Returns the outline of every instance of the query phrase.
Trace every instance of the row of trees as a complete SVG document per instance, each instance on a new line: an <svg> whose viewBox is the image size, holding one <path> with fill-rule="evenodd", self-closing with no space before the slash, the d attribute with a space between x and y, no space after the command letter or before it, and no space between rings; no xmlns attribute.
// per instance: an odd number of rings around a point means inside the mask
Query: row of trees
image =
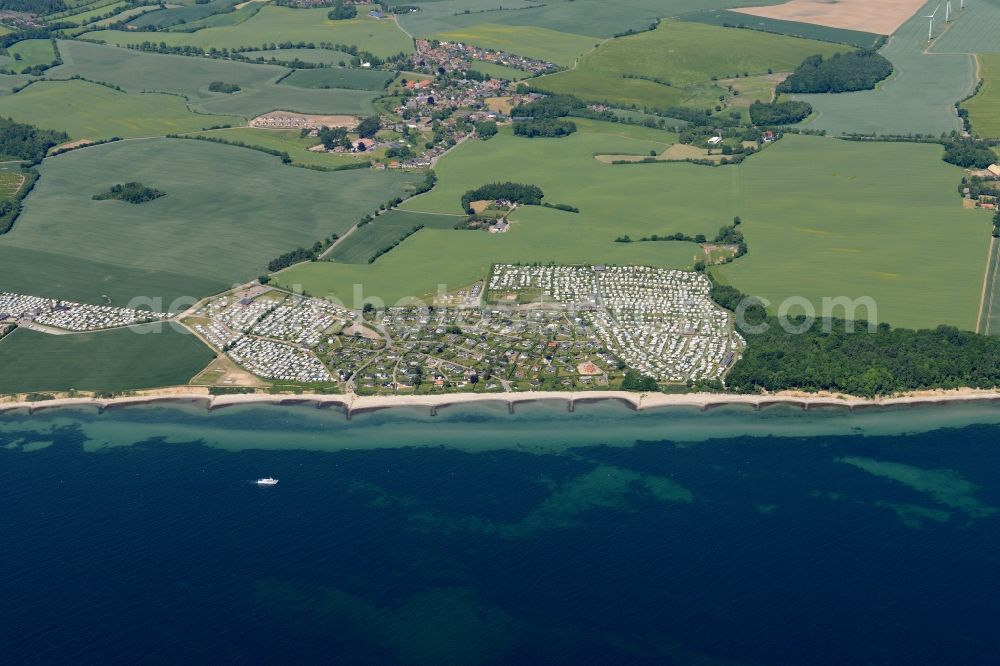
<svg viewBox="0 0 1000 666"><path fill-rule="evenodd" d="M407 231L400 237L390 244L378 250L369 258L367 263L370 264L374 263L378 258L392 250L409 237L425 227L423 224L418 224Z"/></svg>
<svg viewBox="0 0 1000 666"><path fill-rule="evenodd" d="M723 245L732 245L736 246L732 259L747 254L748 248L743 232L738 228L741 224L741 217L735 216L732 224L722 227L713 239L713 243ZM660 242L683 241L701 244L709 242L705 234L699 234L692 236L680 233L665 235L659 235L655 234L634 240L627 234L616 237L615 242L623 243L640 242Z"/></svg>
<svg viewBox="0 0 1000 666"><path fill-rule="evenodd" d="M854 52L836 54L825 60L821 54L807 57L791 75L776 88L779 93L838 93L852 91L874 89L875 85L892 74L893 67L890 61L873 50L862 49Z"/></svg>
<svg viewBox="0 0 1000 666"><path fill-rule="evenodd" d="M37 15L44 15L56 13L66 10L67 8L63 0L0 0L0 10L4 10L27 13Z"/></svg>

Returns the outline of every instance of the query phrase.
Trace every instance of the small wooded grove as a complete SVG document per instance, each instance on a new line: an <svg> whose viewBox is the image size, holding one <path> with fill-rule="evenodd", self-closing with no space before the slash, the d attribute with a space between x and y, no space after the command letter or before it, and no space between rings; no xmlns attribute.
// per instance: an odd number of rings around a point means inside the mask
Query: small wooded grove
<svg viewBox="0 0 1000 666"><path fill-rule="evenodd" d="M540 205L544 195L541 189L534 185L509 182L485 184L478 188L468 191L462 195L461 201L463 210L470 211L470 202L486 200L502 200L529 205Z"/></svg>
<svg viewBox="0 0 1000 666"><path fill-rule="evenodd" d="M139 204L154 200L165 195L164 192L145 186L139 182L129 182L122 184L116 184L110 187L108 191L93 195L93 200L116 200L134 204Z"/></svg>
<svg viewBox="0 0 1000 666"><path fill-rule="evenodd" d="M973 137L964 138L959 136L953 136L943 141L944 149L943 161L965 168L984 168L998 161L998 157L986 142Z"/></svg>
<svg viewBox="0 0 1000 666"><path fill-rule="evenodd" d="M744 310L745 325L737 324L748 345L745 353L728 374L726 382L729 389L737 392L778 391L788 389L841 392L861 396L871 396L923 389L965 387L992 388L1000 385L1000 337L986 336L948 326L919 330L893 328L883 322L870 332L865 322L854 322L852 331L850 323L840 319L816 320L801 333L789 332L754 299ZM727 309L735 310L747 297L732 286L713 285L712 298ZM753 325L767 324L765 332L754 332ZM800 319L789 323L807 323Z"/></svg>
<svg viewBox="0 0 1000 666"><path fill-rule="evenodd" d="M222 81L214 81L209 84L209 91L214 92L219 92L231 94L236 93L241 91L241 87L239 85Z"/></svg>
<svg viewBox="0 0 1000 666"><path fill-rule="evenodd" d="M551 95L514 107L511 112L512 118L533 118L537 119L546 118L558 118L567 116L586 108L586 103L573 95Z"/></svg>
<svg viewBox="0 0 1000 666"><path fill-rule="evenodd" d="M520 121L513 123L513 131L515 135L529 138L542 137L558 137L567 136L577 131L577 127L574 122L561 118L542 118L524 121Z"/></svg>
<svg viewBox="0 0 1000 666"><path fill-rule="evenodd" d="M893 71L892 62L872 50L859 50L835 55L825 60L821 55L808 56L787 79L777 86L777 93L835 93L873 89L877 83L891 75Z"/></svg>
<svg viewBox="0 0 1000 666"><path fill-rule="evenodd" d="M0 118L0 156L25 160L33 162L39 162L43 159L50 148L69 139L66 133L58 131L40 129L29 124L19 123L10 118Z"/></svg>
<svg viewBox="0 0 1000 666"><path fill-rule="evenodd" d="M750 119L755 125L764 126L776 126L794 124L804 120L812 111L812 107L809 103L801 101L788 101L765 103L755 101L749 108Z"/></svg>

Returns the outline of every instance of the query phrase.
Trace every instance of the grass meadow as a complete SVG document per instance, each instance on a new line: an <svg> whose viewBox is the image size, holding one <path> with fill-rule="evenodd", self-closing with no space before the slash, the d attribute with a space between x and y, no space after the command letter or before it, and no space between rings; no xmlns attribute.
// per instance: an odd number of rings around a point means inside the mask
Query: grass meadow
<svg viewBox="0 0 1000 666"><path fill-rule="evenodd" d="M50 335L21 328L0 340L0 366L5 369L0 375L0 394L10 393L82 390L110 392L185 384L212 360L214 354L193 335L180 332L167 325L159 332L139 333L149 328L122 329L100 332L63 335Z"/></svg>
<svg viewBox="0 0 1000 666"><path fill-rule="evenodd" d="M584 56L574 69L542 77L533 82L537 87L559 93L572 93L588 99L661 108L680 103L690 95L682 87L719 78L764 74L772 71L791 71L806 57L813 54L828 56L848 48L840 45L754 31L675 21L665 21L654 31L611 40Z"/></svg>
<svg viewBox="0 0 1000 666"><path fill-rule="evenodd" d="M823 297L870 296L878 303L878 318L894 325L929 326L944 323L974 329L990 233L989 213L964 209L954 189L963 172L940 161L940 146L902 143L868 144L791 135L740 165L714 168L681 163L610 165L593 160L593 154L615 145L633 150L649 141L616 137L604 123L581 124L581 131L565 139L522 139L503 132L488 142L466 142L438 163L439 187L404 204L406 210L459 213L461 193L488 181L511 180L540 185L547 201L578 205L579 215L528 206L515 212L513 229L504 235L425 228L368 267L321 263L298 266L278 275L282 285L301 284L313 294L351 295L354 283L363 282L367 291L391 299L430 292L441 282L453 287L471 283L497 261L638 263L680 267L691 266L699 248L684 242L614 243L614 237L677 233L712 235L736 215L741 216L750 254L716 271L721 280L777 303L788 296L801 296L820 306Z"/></svg>
<svg viewBox="0 0 1000 666"><path fill-rule="evenodd" d="M394 21L373 19L361 14L356 19L336 21L327 20L328 8L298 9L276 6L265 6L251 18L233 26L211 27L189 33L179 32L158 32L154 35L140 32L105 30L87 33L87 38L119 45L136 44L146 40L157 42L163 41L172 46L186 45L210 48L252 47L284 42L322 42L353 45L382 57L413 50L412 41L397 26ZM153 17L152 13L141 18Z"/></svg>
<svg viewBox="0 0 1000 666"><path fill-rule="evenodd" d="M15 43L6 50L12 60L5 65L6 69L12 72L20 72L26 68L38 65L50 65L55 59L56 55L50 39L28 39Z"/></svg>
<svg viewBox="0 0 1000 666"><path fill-rule="evenodd" d="M578 215L539 207L521 207L513 217L513 229L505 234L427 228L420 230L372 264L353 264L333 262L317 262L298 265L275 275L276 282L291 289L298 284L309 294L337 298L349 305L354 304L353 295L357 289L365 296L377 297L390 304L407 297L419 297L436 294L441 284L445 290L455 290L483 278L493 263L523 261L531 262L637 264L645 264L689 269L702 254L700 247L691 243L615 243L604 233L580 233Z"/></svg>
<svg viewBox="0 0 1000 666"><path fill-rule="evenodd" d="M980 76L984 82L975 97L963 103L963 107L968 110L969 118L975 133L985 137L1000 138L1000 54L985 54L979 56Z"/></svg>
<svg viewBox="0 0 1000 666"><path fill-rule="evenodd" d="M211 115L192 112L182 97L157 93L125 93L101 85L79 80L65 81L37 81L16 94L0 99L0 113L21 122L30 123L42 128L66 131L72 139L106 139L116 136L125 138L159 136L171 133L191 132L217 125L244 123L243 119L235 116Z"/></svg>
<svg viewBox="0 0 1000 666"><path fill-rule="evenodd" d="M430 2L418 2L422 11L400 16L399 20L405 29L416 37L462 29L485 22L512 26L541 28L551 31L601 38L608 38L628 30L644 30L657 19L683 15L691 12L737 6L772 4L774 0L630 0L627 4L597 0L575 0L571 2L540 3L534 0L506 0L498 6L496 0L434 0Z"/></svg>
<svg viewBox="0 0 1000 666"><path fill-rule="evenodd" d="M278 158L248 149L192 140L156 139L113 143L75 151L46 160L40 167L41 176L13 230L0 237L0 283L9 291L100 303L107 294L117 306L136 296L162 297L166 308L178 296L205 296L262 274L273 257L335 233L341 233L381 203L401 194L419 175L365 170L328 173L282 165ZM114 201L94 201L91 197L118 182L137 181L165 192L165 196L140 205Z"/></svg>
<svg viewBox="0 0 1000 666"><path fill-rule="evenodd" d="M591 235L603 241L611 241L621 233L635 237L680 232L713 234L737 213L705 200L702 187L691 189L691 183L700 181L709 187L727 189L731 175L727 169L713 169L687 164L676 165L688 176L675 184L655 165L611 165L596 160L595 155L613 153L647 155L651 151L661 153L676 141L676 134L656 129L578 119L574 119L581 131L564 138L526 138L514 136L508 127L488 141L467 141L437 163L436 170L439 180L434 190L404 202L405 210L462 214L461 197L464 192L489 182L510 181L538 184L545 194L544 201L577 206L581 213L570 215L576 235Z"/></svg>
<svg viewBox="0 0 1000 666"><path fill-rule="evenodd" d="M927 327L945 323L974 331L990 237L990 215L983 211L964 209L955 190L963 171L940 160L941 148L937 145L893 143L869 144L810 137L786 136L778 145L743 163L741 181L742 215L750 251L745 257L716 271L721 280L777 303L785 297L801 295L818 305L823 296L873 297L878 305L878 319L897 326ZM885 168L893 164L906 164L904 169Z"/></svg>
<svg viewBox="0 0 1000 666"><path fill-rule="evenodd" d="M315 90L277 84L277 80L288 73L288 69L280 66L150 53L83 42L61 41L59 45L65 64L50 71L51 78L66 78L77 75L94 80L110 82L130 92L153 91L169 92L184 95L194 110L206 113L241 116L247 118L277 109L310 113L370 114L374 92L355 90ZM243 89L237 94L213 93L208 88L213 81L223 81L239 85Z"/></svg>
<svg viewBox="0 0 1000 666"><path fill-rule="evenodd" d="M880 52L893 63L895 71L890 78L880 83L875 90L836 94L805 94L792 96L812 104L815 114L802 126L838 135L848 133L904 134L916 133L935 135L960 128L953 104L969 94L975 87L974 58L970 55L925 54L927 20L917 16L904 23Z"/></svg>

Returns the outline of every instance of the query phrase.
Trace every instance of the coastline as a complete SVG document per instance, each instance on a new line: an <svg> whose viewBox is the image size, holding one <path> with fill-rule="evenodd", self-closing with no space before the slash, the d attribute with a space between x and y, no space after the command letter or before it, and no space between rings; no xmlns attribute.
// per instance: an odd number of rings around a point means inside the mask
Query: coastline
<svg viewBox="0 0 1000 666"><path fill-rule="evenodd" d="M250 394L213 395L193 387L177 387L138 395L104 399L90 397L62 398L40 401L22 401L0 402L0 415L9 412L25 410L30 414L38 411L61 408L97 407L98 411L156 404L183 403L202 403L207 411L242 405L311 405L317 408L341 408L348 418L355 414L402 407L428 408L432 416L441 408L472 403L491 402L506 404L510 413L514 413L516 404L543 401L563 401L571 413L577 404L614 400L622 402L637 411L669 407L693 407L705 411L717 407L745 405L758 409L779 405L797 406L804 410L815 408L842 407L851 410L876 407L923 406L948 403L1000 401L1000 390L957 389L953 390L929 390L884 397L864 398L839 394L817 394L789 391L773 394L686 393L682 394L640 393L613 390L576 392L536 391L492 393L463 393L399 396L361 396L354 394Z"/></svg>

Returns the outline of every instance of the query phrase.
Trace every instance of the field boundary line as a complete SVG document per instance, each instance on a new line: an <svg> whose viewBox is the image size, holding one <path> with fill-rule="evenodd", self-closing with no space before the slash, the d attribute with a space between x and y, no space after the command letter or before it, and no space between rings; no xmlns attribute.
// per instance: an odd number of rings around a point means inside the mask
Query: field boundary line
<svg viewBox="0 0 1000 666"><path fill-rule="evenodd" d="M980 305L977 317L976 328L976 333L989 334L993 298L995 293L996 277L996 260L997 238L991 237L990 247L987 256L987 262L984 274ZM983 320L984 308L986 311L987 323L983 327ZM987 305L987 292L989 292L989 305Z"/></svg>

